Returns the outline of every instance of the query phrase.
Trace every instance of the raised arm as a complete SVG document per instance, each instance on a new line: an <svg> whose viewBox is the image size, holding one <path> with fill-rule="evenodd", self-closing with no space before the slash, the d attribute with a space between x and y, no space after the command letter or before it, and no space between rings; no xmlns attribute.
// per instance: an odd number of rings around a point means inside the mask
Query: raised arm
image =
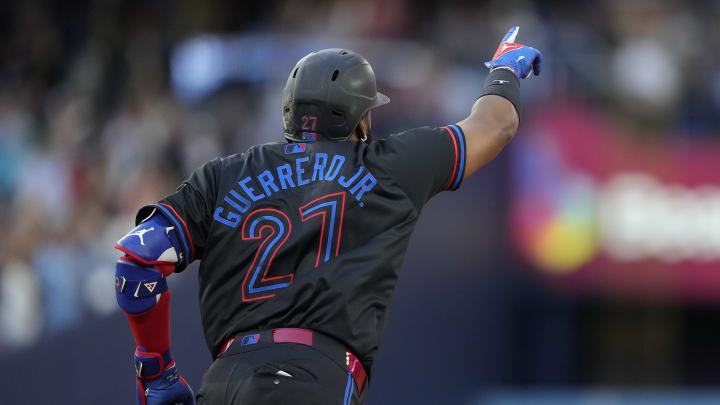
<svg viewBox="0 0 720 405"><path fill-rule="evenodd" d="M468 176L493 159L514 136L518 128L520 111L519 80L526 78L532 73L539 75L542 63L542 55L537 49L514 43L520 27L512 27L502 40L491 61L485 63L491 69L485 82L485 88L479 99L475 102L468 117L457 123L463 130L467 145L467 161L464 177Z"/></svg>

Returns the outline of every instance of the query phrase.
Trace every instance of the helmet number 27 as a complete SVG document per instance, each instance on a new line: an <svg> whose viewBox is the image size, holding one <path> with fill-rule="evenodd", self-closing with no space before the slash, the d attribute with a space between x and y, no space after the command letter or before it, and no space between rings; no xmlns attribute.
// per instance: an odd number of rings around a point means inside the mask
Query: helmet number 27
<svg viewBox="0 0 720 405"><path fill-rule="evenodd" d="M315 131L316 127L317 120L317 116L309 115L303 115L301 118L302 124L301 129L304 131Z"/></svg>

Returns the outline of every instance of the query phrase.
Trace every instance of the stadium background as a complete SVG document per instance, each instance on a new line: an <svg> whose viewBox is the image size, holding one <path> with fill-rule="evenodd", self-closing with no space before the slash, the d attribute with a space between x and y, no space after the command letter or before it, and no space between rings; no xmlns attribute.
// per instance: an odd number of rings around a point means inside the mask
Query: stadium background
<svg viewBox="0 0 720 405"><path fill-rule="evenodd" d="M463 119L481 89L486 69L482 66L510 25L520 25L519 42L542 49L545 60L543 76L522 82L525 111L517 138L500 157L467 181L459 192L440 195L428 205L414 235L403 269L368 404L690 404L717 403L720 356L720 116L720 1L445 1L359 0L339 1L39 1L4 1L0 9L0 402L6 404L134 404L133 340L113 295L114 242L130 228L135 208L169 193L191 170L209 158L241 151L254 144L281 139L280 97L286 76L296 60L313 49L344 46L364 54L374 66L380 89L393 100L373 115L374 133L383 135L418 125L440 125ZM211 360L201 336L194 272L171 278L173 347L181 371L195 389Z"/></svg>

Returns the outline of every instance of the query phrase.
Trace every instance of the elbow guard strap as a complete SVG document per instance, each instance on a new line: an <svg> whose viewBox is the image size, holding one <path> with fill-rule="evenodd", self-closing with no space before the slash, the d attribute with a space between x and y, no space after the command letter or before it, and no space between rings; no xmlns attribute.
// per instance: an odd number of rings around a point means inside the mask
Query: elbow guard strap
<svg viewBox="0 0 720 405"><path fill-rule="evenodd" d="M487 95L497 95L505 98L513 104L519 116L521 112L520 87L519 80L513 71L508 67L500 66L492 69L488 74L485 81L485 87L480 97Z"/></svg>
<svg viewBox="0 0 720 405"><path fill-rule="evenodd" d="M160 271L133 263L122 257L116 264L115 282L116 298L119 306L128 313L133 314L137 314L148 310L155 306L159 300L162 293L168 290L167 281Z"/></svg>
<svg viewBox="0 0 720 405"><path fill-rule="evenodd" d="M134 354L134 360L137 377L147 379L155 378L161 375L166 370L174 366L175 364L173 357L169 350L162 354L147 352L143 348L138 346Z"/></svg>

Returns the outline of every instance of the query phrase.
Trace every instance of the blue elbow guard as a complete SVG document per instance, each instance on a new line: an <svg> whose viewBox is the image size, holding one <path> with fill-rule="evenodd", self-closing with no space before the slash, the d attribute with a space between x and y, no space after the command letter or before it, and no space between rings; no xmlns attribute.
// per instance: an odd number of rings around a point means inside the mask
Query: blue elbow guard
<svg viewBox="0 0 720 405"><path fill-rule="evenodd" d="M168 289L166 278L165 278L160 271L123 260L119 260L116 265L115 282L116 296L118 304L124 311L134 314L140 313L148 310L155 306L160 299L160 295Z"/></svg>
<svg viewBox="0 0 720 405"><path fill-rule="evenodd" d="M139 225L117 242L115 248L124 252L127 256L120 259L116 265L115 282L116 296L118 304L124 311L134 314L144 312L155 306L160 299L160 295L168 289L167 282L165 276L170 274L179 260L178 251L179 241L174 228L163 215L157 214Z"/></svg>
<svg viewBox="0 0 720 405"><path fill-rule="evenodd" d="M179 261L180 243L174 226L171 225L167 218L160 214L155 214L150 218L137 226L116 243L115 248L125 253L135 261L148 266L157 265L176 265Z"/></svg>

